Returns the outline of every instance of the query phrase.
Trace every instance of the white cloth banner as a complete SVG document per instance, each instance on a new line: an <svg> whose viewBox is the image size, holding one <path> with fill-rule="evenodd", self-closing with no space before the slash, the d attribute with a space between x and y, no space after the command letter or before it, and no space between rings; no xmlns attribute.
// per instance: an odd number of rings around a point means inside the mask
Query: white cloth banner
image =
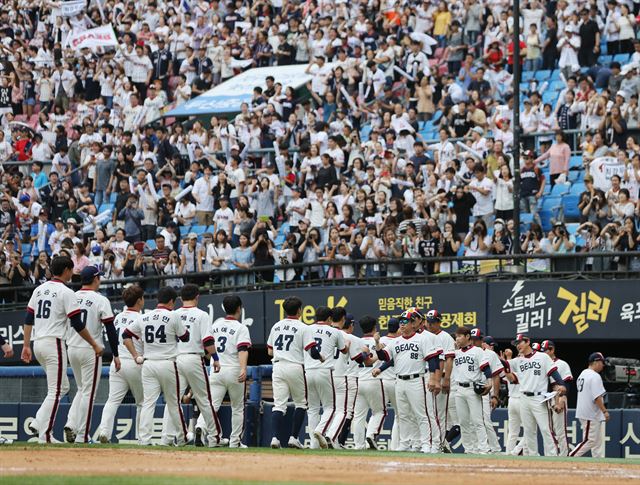
<svg viewBox="0 0 640 485"><path fill-rule="evenodd" d="M67 40L67 43L70 48L77 50L84 48L91 48L112 46L117 47L118 43L116 36L111 24L93 29L77 33L74 32L70 34Z"/></svg>
<svg viewBox="0 0 640 485"><path fill-rule="evenodd" d="M624 177L625 165L619 161L616 157L605 156L594 159L590 164L589 170L594 182L594 186L598 189L605 191L605 192L611 188L611 177L614 175Z"/></svg>
<svg viewBox="0 0 640 485"><path fill-rule="evenodd" d="M77 15L81 13L85 10L85 4L86 4L85 0L73 0L61 2L61 15L64 17L72 17Z"/></svg>

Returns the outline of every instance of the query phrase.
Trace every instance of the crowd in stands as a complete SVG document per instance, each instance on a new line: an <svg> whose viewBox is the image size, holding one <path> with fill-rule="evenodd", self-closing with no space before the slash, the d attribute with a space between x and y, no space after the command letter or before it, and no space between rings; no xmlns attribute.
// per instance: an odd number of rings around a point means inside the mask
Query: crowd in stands
<svg viewBox="0 0 640 485"><path fill-rule="evenodd" d="M88 264L100 264L107 279L165 274L177 276L167 282L179 287L182 273L257 268L256 272L224 277L230 285L290 279L446 273L459 270L458 262L383 263L385 259L512 254L518 244L522 252L533 254L636 250L640 240L640 148L639 142L640 46L636 25L640 2L523 1L520 21L523 74L519 86L522 145L514 148L513 102L513 13L510 3L497 0L436 1L254 0L88 1L84 12L65 18L61 1L17 0L3 6L0 15L0 160L2 167L0 285L18 286L47 279L50 256L66 251L74 260L76 274ZM162 113L228 80L246 68L308 63L309 84L301 91L269 77L237 114L162 123ZM121 44L118 49L70 49L66 41L72 33L111 23ZM514 242L513 149L520 150L522 238ZM605 155L618 160L617 174L594 180L589 165ZM297 262L319 263L302 269L258 270L265 266ZM605 262L613 268L636 265L636 260L612 259ZM336 267L322 264L336 259L345 263ZM352 265L352 260L371 260L372 264Z"/></svg>

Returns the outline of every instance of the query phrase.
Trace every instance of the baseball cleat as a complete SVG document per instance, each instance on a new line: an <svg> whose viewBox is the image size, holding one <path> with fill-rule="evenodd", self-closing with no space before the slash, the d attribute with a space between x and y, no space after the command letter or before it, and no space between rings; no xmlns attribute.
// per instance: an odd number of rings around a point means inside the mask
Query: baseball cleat
<svg viewBox="0 0 640 485"><path fill-rule="evenodd" d="M432 446L431 449L431 453L434 454L439 454L440 452L439 447L437 446Z"/></svg>
<svg viewBox="0 0 640 485"><path fill-rule="evenodd" d="M236 443L238 444L230 445L229 444L229 448L242 449L247 449L248 447L248 446L242 443Z"/></svg>
<svg viewBox="0 0 640 485"><path fill-rule="evenodd" d="M327 443L329 449L338 449L338 447L336 443L330 438L326 436L325 435L325 439Z"/></svg>
<svg viewBox="0 0 640 485"><path fill-rule="evenodd" d="M39 435L39 431L38 430L34 425L34 422L36 421L32 421L28 426L28 429L31 434L35 436Z"/></svg>
<svg viewBox="0 0 640 485"><path fill-rule="evenodd" d="M104 434L100 434L98 437L98 441L103 444L107 444L110 443L110 439L105 435Z"/></svg>
<svg viewBox="0 0 640 485"><path fill-rule="evenodd" d="M440 448L440 452L448 454L452 453L452 450L448 442L445 440L442 444Z"/></svg>
<svg viewBox="0 0 640 485"><path fill-rule="evenodd" d="M321 449L327 449L328 445L326 440L324 436L319 432L314 430L313 435L317 440L319 444Z"/></svg>
<svg viewBox="0 0 640 485"><path fill-rule="evenodd" d="M69 427L64 427L65 442L70 443L74 443L76 439L76 433Z"/></svg>
<svg viewBox="0 0 640 485"><path fill-rule="evenodd" d="M378 450L378 448L373 437L367 437L366 439L368 447L366 448L374 450Z"/></svg>
<svg viewBox="0 0 640 485"><path fill-rule="evenodd" d="M275 437L273 437L271 441L270 445L272 449L280 449L281 447L280 441Z"/></svg>
<svg viewBox="0 0 640 485"><path fill-rule="evenodd" d="M291 448L304 449L304 447L302 443L297 439L299 438L291 437L290 437L288 441L288 447Z"/></svg>
<svg viewBox="0 0 640 485"><path fill-rule="evenodd" d="M225 438L221 438L216 441L210 439L209 442L209 447L212 448L227 447L227 446L231 447L229 444L229 440Z"/></svg>
<svg viewBox="0 0 640 485"><path fill-rule="evenodd" d="M13 443L13 440L8 438L6 438L2 436L0 436L0 445L9 445Z"/></svg>
<svg viewBox="0 0 640 485"><path fill-rule="evenodd" d="M204 447L204 444L202 438L202 429L197 427L195 431L194 445L197 447Z"/></svg>

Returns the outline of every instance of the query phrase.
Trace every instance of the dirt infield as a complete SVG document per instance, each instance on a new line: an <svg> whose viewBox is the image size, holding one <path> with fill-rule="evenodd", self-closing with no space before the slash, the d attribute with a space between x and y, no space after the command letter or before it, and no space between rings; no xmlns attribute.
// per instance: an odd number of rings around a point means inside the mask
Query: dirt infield
<svg viewBox="0 0 640 485"><path fill-rule="evenodd" d="M133 475L156 476L167 475L216 479L247 480L281 483L289 482L371 484L396 482L405 484L444 483L451 485L463 485L484 484L491 480L492 485L513 484L516 478L518 485L539 484L541 476L553 477L554 481L561 480L563 485L640 483L640 466L634 464L593 462L588 460L560 461L511 459L502 457L475 458L448 456L400 456L389 453L370 455L360 455L347 452L305 453L254 451L237 452L223 451L183 451L147 448L58 448L13 447L0 449L0 477L10 475L64 475L69 476L92 475L119 476Z"/></svg>

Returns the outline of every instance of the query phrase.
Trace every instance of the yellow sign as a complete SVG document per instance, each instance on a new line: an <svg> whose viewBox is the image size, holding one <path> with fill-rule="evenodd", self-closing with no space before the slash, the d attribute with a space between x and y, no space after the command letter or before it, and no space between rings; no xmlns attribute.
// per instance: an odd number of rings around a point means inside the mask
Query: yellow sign
<svg viewBox="0 0 640 485"><path fill-rule="evenodd" d="M611 302L610 298L601 297L593 291L581 292L578 296L562 287L560 287L557 294L557 297L568 302L559 319L562 324L566 325L571 317L572 322L576 327L577 334L579 335L588 329L591 322L604 324L606 321Z"/></svg>

